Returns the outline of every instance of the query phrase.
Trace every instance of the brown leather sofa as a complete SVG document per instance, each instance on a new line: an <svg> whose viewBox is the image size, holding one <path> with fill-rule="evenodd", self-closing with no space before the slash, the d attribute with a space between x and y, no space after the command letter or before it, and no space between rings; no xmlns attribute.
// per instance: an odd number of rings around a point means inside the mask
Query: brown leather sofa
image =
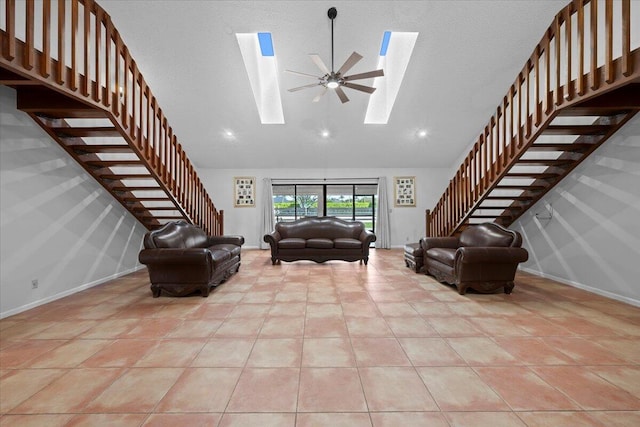
<svg viewBox="0 0 640 427"><path fill-rule="evenodd" d="M211 288L223 282L239 270L241 257L241 247L245 239L241 236L208 236L200 227L181 221L168 223L158 229L146 233L144 240L144 248L139 254L139 261L147 266L149 272L153 297L159 297L162 290L173 296L184 296L199 290L203 297L207 297Z"/></svg>
<svg viewBox="0 0 640 427"><path fill-rule="evenodd" d="M320 263L330 260L361 261L366 265L368 261L370 244L376 240L375 234L367 230L362 222L356 221L345 221L335 217L309 217L290 222L278 222L275 227L275 231L264 236L264 241L270 244L272 265L279 261L311 260Z"/></svg>
<svg viewBox="0 0 640 427"><path fill-rule="evenodd" d="M433 276L439 281L456 285L459 294L464 294L468 288L484 293L490 293L504 286L504 291L507 295L513 290L515 274L518 264L528 259L528 252L521 247L522 239L519 233L493 223L486 223L468 227L457 237L424 237L420 242L422 246L426 273Z"/></svg>

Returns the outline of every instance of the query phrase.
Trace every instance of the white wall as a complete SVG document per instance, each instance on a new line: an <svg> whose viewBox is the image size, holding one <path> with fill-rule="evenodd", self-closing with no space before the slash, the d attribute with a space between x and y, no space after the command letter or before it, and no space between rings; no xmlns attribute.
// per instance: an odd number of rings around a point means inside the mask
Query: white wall
<svg viewBox="0 0 640 427"><path fill-rule="evenodd" d="M521 266L524 270L640 306L640 116L636 116L608 141L599 148L558 185L518 220L511 228L521 232L530 257L529 261ZM535 213L545 218L551 209L553 214L550 220L536 218Z"/></svg>
<svg viewBox="0 0 640 427"><path fill-rule="evenodd" d="M427 169L375 169L359 168L355 164L353 169L262 169L230 170L198 169L198 174L212 197L217 209L224 210L224 234L239 234L245 237L246 247L258 248L263 235L259 228L261 222L262 178L282 179L287 178L352 178L355 182L359 178L372 178L387 176L389 202L391 209L390 217L391 225L391 246L396 247L402 246L407 242L417 242L425 233L425 210L433 208L451 178L449 168ZM416 176L417 207L393 208L393 176ZM255 177L257 181L256 197L256 208L233 208L233 176L248 176Z"/></svg>
<svg viewBox="0 0 640 427"><path fill-rule="evenodd" d="M136 261L146 229L25 114L15 109L15 90L0 85L0 319L132 271L142 266ZM38 289L32 289L33 279L39 279Z"/></svg>

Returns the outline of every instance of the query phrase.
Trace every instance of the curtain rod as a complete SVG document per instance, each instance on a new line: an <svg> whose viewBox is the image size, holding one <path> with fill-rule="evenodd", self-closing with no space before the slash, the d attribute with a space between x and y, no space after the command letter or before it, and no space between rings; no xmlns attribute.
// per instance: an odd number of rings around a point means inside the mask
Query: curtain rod
<svg viewBox="0 0 640 427"><path fill-rule="evenodd" d="M370 178L365 178L359 177L361 178L271 178L272 181L281 181L316 182L339 181L351 181L353 182L363 180L373 180L378 181L380 177Z"/></svg>

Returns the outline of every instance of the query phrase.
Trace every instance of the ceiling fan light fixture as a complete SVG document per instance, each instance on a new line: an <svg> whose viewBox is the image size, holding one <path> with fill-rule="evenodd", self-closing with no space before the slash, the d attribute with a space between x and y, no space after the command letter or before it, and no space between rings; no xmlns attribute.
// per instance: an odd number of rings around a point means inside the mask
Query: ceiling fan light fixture
<svg viewBox="0 0 640 427"><path fill-rule="evenodd" d="M309 54L310 58L325 75L318 77L311 74L288 70L286 71L294 74L316 78L317 82L294 88L288 89L289 92L293 92L303 89L321 86L324 88L322 92L312 100L316 103L328 90L332 88L342 103L348 102L349 99L343 90L343 87L371 94L376 90L376 88L360 84L352 83L352 81L380 77L385 75L383 69L379 69L369 72L345 75L351 68L363 58L361 55L354 51L337 71L334 70L334 20L337 15L337 11L335 7L328 9L328 16L331 21L331 69L329 69L317 54Z"/></svg>

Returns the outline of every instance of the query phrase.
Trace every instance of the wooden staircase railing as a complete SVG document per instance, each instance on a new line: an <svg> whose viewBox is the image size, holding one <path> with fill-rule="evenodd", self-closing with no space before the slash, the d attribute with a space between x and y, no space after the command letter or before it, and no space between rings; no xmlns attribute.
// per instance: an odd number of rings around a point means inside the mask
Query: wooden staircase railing
<svg viewBox="0 0 640 427"><path fill-rule="evenodd" d="M217 210L168 122L163 112L109 16L94 0L23 0L2 0L5 17L0 29L0 83L15 88L18 95L18 108L26 112L132 213L149 228L158 227L165 220L183 218L202 227L208 234L223 235L223 212ZM121 144L104 143L90 144L85 140L101 137L106 141L117 134L125 141ZM96 126L72 124L80 119L93 120L107 119L107 124ZM130 153L130 160L107 160L104 153ZM137 186L130 181L149 179L156 183L151 186ZM159 190L164 195L151 197L152 190ZM178 212L167 216L162 211ZM164 206L151 205L167 201ZM135 168L135 172L126 171Z"/></svg>
<svg viewBox="0 0 640 427"><path fill-rule="evenodd" d="M640 47L631 47L631 25L640 27L640 10L631 11L631 0L574 0L558 13L511 86L434 208L426 211L426 234L432 236L454 235L475 220L492 220L507 227L640 110ZM537 138L548 135L575 135L575 140L570 144L536 143ZM559 118L593 116L592 122L577 124L559 124ZM531 156L533 152L556 152L557 156L550 158ZM531 166L544 169L531 172Z"/></svg>

